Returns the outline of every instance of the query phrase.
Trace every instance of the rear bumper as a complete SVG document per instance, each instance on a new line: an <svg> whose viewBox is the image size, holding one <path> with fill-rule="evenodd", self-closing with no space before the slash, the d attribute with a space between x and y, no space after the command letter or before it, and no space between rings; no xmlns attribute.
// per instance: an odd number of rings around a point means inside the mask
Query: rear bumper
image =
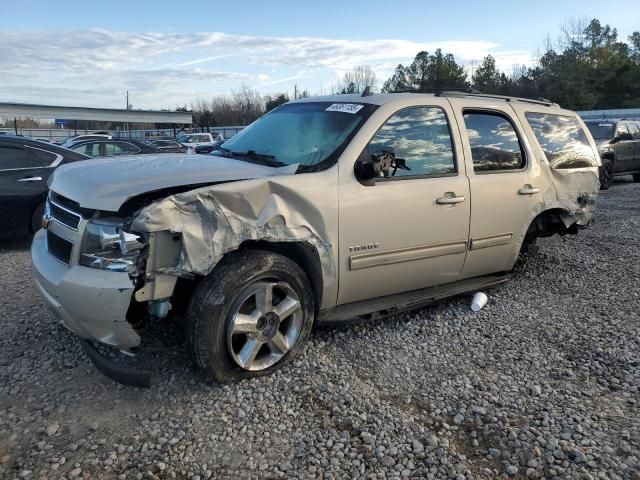
<svg viewBox="0 0 640 480"><path fill-rule="evenodd" d="M128 349L139 345L140 337L126 320L126 315L134 290L134 286L127 273L107 271L76 265L70 267L60 262L47 252L45 231L41 230L35 235L31 249L33 282L40 294L61 323L81 338L93 340L121 349Z"/></svg>

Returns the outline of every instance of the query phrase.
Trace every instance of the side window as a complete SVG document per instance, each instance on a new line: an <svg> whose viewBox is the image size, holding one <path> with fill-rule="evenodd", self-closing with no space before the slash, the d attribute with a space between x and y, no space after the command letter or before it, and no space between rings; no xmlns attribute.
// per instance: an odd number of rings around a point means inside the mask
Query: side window
<svg viewBox="0 0 640 480"><path fill-rule="evenodd" d="M0 170L6 169L25 168L29 168L28 157L27 152L22 147L4 146L0 146Z"/></svg>
<svg viewBox="0 0 640 480"><path fill-rule="evenodd" d="M122 143L106 142L105 145L105 156L112 156L125 155L129 153L129 144Z"/></svg>
<svg viewBox="0 0 640 480"><path fill-rule="evenodd" d="M398 177L432 175L451 174L457 172L449 128L444 111L437 107L412 107L400 111L390 117L378 131L369 143L368 148L374 162L380 162L383 177Z"/></svg>
<svg viewBox="0 0 640 480"><path fill-rule="evenodd" d="M551 168L558 169L589 167L597 166L596 154L590 145L587 135L575 117L562 115L527 112L525 116L534 133L537 140L544 153Z"/></svg>
<svg viewBox="0 0 640 480"><path fill-rule="evenodd" d="M58 157L56 154L38 149L33 148L29 148L28 150L31 157L31 163L36 165L40 167L48 167L58 159Z"/></svg>
<svg viewBox="0 0 640 480"><path fill-rule="evenodd" d="M640 129L636 123L630 122L628 124L629 132L633 137L635 139L640 139Z"/></svg>
<svg viewBox="0 0 640 480"><path fill-rule="evenodd" d="M89 143L70 148L74 151L83 154L93 157L100 156L100 143Z"/></svg>
<svg viewBox="0 0 640 480"><path fill-rule="evenodd" d="M629 133L625 124L621 122L617 124L615 136L617 137L625 133Z"/></svg>
<svg viewBox="0 0 640 480"><path fill-rule="evenodd" d="M507 117L497 113L481 111L465 111L464 116L465 125L470 144L474 168L474 172L485 172L518 170L525 167L525 155L519 138L512 123Z"/></svg>
<svg viewBox="0 0 640 480"><path fill-rule="evenodd" d="M141 151L138 147L132 144L124 142L116 144L116 145L121 148L123 152L122 154L135 154Z"/></svg>

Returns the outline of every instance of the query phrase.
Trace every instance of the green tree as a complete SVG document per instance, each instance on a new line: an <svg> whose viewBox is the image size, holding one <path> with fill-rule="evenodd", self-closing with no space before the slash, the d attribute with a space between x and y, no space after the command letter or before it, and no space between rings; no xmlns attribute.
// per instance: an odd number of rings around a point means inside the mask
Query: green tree
<svg viewBox="0 0 640 480"><path fill-rule="evenodd" d="M425 51L419 52L409 66L398 65L392 77L385 82L382 91L387 92L406 90L423 90L432 91L450 88L468 88L467 77L463 66L457 64L452 54L443 54L440 48L432 55Z"/></svg>
<svg viewBox="0 0 640 480"><path fill-rule="evenodd" d="M487 55L482 61L480 65L473 74L472 81L472 87L477 90L483 93L496 94L506 94L509 90L509 80L506 75L498 70L496 66L495 60L491 55Z"/></svg>
<svg viewBox="0 0 640 480"><path fill-rule="evenodd" d="M265 96L265 111L268 112L285 103L289 102L289 98L286 93L282 93L273 97L269 96Z"/></svg>

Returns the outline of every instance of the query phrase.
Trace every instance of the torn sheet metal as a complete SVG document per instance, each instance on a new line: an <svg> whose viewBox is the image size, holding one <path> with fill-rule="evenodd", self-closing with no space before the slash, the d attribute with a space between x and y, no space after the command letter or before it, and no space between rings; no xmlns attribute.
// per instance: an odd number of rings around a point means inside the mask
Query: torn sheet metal
<svg viewBox="0 0 640 480"><path fill-rule="evenodd" d="M281 182L260 180L232 183L233 188L227 188L223 185L210 186L170 196L145 208L134 219L132 229L149 232L168 231L181 234L182 238L180 261L175 267L162 269L163 273L177 275L208 274L227 252L235 250L246 240L260 240L276 242L304 242L314 247L320 258L325 285L336 282L336 272L331 244L326 240L326 232L321 230L325 224L322 214L310 201Z"/></svg>
<svg viewBox="0 0 640 480"><path fill-rule="evenodd" d="M582 226L588 224L592 217L595 211L596 200L599 190L599 181L597 169L593 168L589 169L559 169L551 170L554 179L553 183L557 194L550 198L544 197L546 208L559 208L567 212L561 216L566 228L575 223Z"/></svg>

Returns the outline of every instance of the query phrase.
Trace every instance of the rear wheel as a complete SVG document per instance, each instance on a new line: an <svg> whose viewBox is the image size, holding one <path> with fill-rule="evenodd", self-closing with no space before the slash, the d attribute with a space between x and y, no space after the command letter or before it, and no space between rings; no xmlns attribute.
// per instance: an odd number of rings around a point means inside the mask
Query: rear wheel
<svg viewBox="0 0 640 480"><path fill-rule="evenodd" d="M633 174L633 178L634 182L640 182L640 171L639 173L635 173Z"/></svg>
<svg viewBox="0 0 640 480"><path fill-rule="evenodd" d="M608 190L612 182L613 178L613 162L608 158L602 158L602 167L600 175L600 190Z"/></svg>
<svg viewBox="0 0 640 480"><path fill-rule="evenodd" d="M220 383L224 383L270 373L279 368L301 351L310 334L314 313L314 299L311 286L306 275L298 265L282 255L263 251L241 251L225 257L209 276L198 286L190 304L188 315L188 346L193 362Z"/></svg>

